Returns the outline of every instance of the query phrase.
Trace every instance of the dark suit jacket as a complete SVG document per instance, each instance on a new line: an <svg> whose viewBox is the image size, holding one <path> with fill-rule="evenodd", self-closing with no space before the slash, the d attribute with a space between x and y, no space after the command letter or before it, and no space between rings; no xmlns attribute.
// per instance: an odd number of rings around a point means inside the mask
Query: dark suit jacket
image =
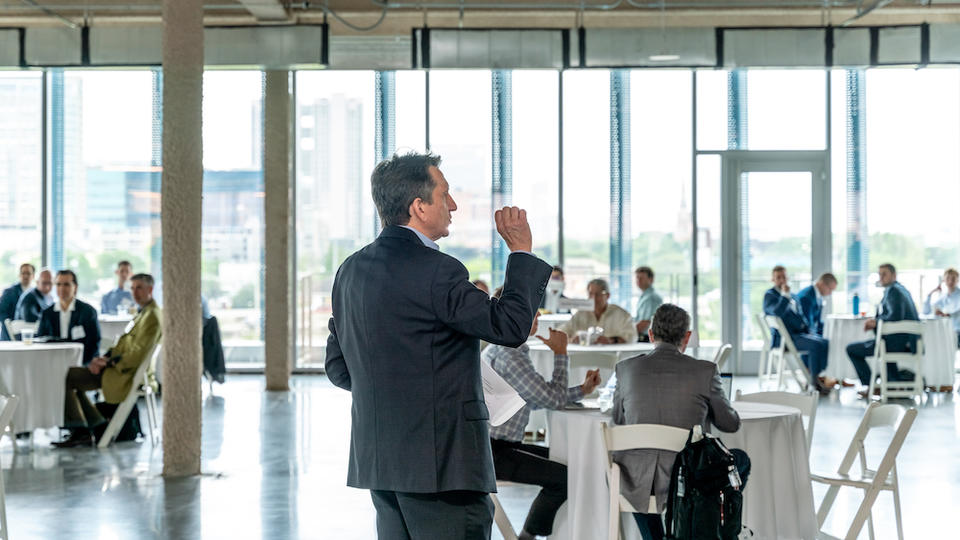
<svg viewBox="0 0 960 540"><path fill-rule="evenodd" d="M824 324L822 320L822 304L817 298L817 293L815 289L815 285L811 285L801 290L796 296L805 319L810 331L822 337L824 328Z"/></svg>
<svg viewBox="0 0 960 540"><path fill-rule="evenodd" d="M70 324L66 339L73 342L82 343L84 347L83 364L87 365L97 355L100 341L100 330L96 308L79 300L75 300L75 310L71 313ZM61 338L61 327L60 312L54 310L55 306L51 306L42 311L37 336L48 336L59 339ZM85 337L78 339L72 339L73 327L82 326Z"/></svg>
<svg viewBox="0 0 960 540"><path fill-rule="evenodd" d="M776 288L772 287L766 291L763 301L763 310L766 315L774 315L780 317L791 336L807 333L810 331L806 320L803 315L795 312L791 309L791 304L789 299L781 294ZM771 328L772 338L772 344L775 348L779 343L779 334L776 329ZM797 300L796 295L792 295L793 299Z"/></svg>
<svg viewBox="0 0 960 540"><path fill-rule="evenodd" d="M348 483L351 487L419 493L465 490L492 492L496 490L488 427L488 414L482 390L479 340L515 348L526 341L552 266L523 252L509 255L502 297L494 300L470 283L467 270L457 259L424 245L413 231L391 225L372 243L350 256L339 268L332 292L333 316L330 320L325 367L328 378L337 386L352 391L352 423Z"/></svg>
<svg viewBox="0 0 960 540"><path fill-rule="evenodd" d="M716 364L682 354L676 347L668 344L658 344L652 353L621 361L616 366L617 385L615 390L612 413L614 424L657 424L689 429L701 424L706 434L711 423L722 431L733 432L740 428L740 419L724 392ZM639 512L647 513L650 494L656 494L658 511L662 512L666 502L675 456L674 452L644 449L617 452L613 459L621 465L621 492Z"/></svg>
<svg viewBox="0 0 960 540"><path fill-rule="evenodd" d="M35 287L22 294L18 301L16 308L15 319L30 322L38 322L43 310L52 305L52 303L47 301Z"/></svg>
<svg viewBox="0 0 960 540"><path fill-rule="evenodd" d="M3 323L7 319L15 319L16 307L19 299L23 291L19 282L5 289L0 297L0 340L11 340L12 336L9 336Z"/></svg>
<svg viewBox="0 0 960 540"><path fill-rule="evenodd" d="M908 290L896 281L885 289L881 303L878 307L876 316L877 320L892 321L900 321L904 320L913 321L919 320L916 307ZM917 337L907 334L894 334L884 338L889 351L913 351L916 347Z"/></svg>

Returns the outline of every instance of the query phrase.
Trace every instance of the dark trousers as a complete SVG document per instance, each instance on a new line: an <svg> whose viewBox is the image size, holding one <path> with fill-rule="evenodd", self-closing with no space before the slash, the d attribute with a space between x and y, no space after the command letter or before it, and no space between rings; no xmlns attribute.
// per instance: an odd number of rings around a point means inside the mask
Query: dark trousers
<svg viewBox="0 0 960 540"><path fill-rule="evenodd" d="M865 358L874 354L875 344L875 340L868 340L866 341L852 343L848 345L846 351L856 371L861 383L868 386L870 382L871 369ZM912 380L913 373L906 370L900 371L895 363L887 363L887 381L893 381ZM889 352L902 352L906 351L908 347L899 347L891 346L888 340L887 344Z"/></svg>
<svg viewBox="0 0 960 540"><path fill-rule="evenodd" d="M533 502L524 525L524 530L533 535L546 536L551 534L556 513L567 497L567 466L548 459L549 449L545 447L495 439L491 439L492 450L497 479L519 483L541 486L541 491Z"/></svg>
<svg viewBox="0 0 960 540"><path fill-rule="evenodd" d="M820 373L824 371L827 365L829 341L823 337L813 334L796 334L791 336L794 343L798 350L805 353L802 356L804 362L812 377L814 378L818 377Z"/></svg>
<svg viewBox="0 0 960 540"><path fill-rule="evenodd" d="M640 531L641 537L645 540L661 540L665 537L665 532L662 518L660 514L633 513L633 515ZM729 449L732 455L741 480L741 491L745 489L746 485L751 469L751 463L749 458L745 452L739 449Z"/></svg>
<svg viewBox="0 0 960 540"><path fill-rule="evenodd" d="M101 375L95 375L86 367L73 367L68 370L66 378L66 388L64 408L65 427L71 428L82 427L93 428L106 422L105 419L87 397L86 392L101 389Z"/></svg>
<svg viewBox="0 0 960 540"><path fill-rule="evenodd" d="M469 491L455 491L435 493L407 493L377 490L371 490L371 496L377 512L377 537L382 540L429 540L440 539L463 540L490 540L494 508L488 493Z"/></svg>

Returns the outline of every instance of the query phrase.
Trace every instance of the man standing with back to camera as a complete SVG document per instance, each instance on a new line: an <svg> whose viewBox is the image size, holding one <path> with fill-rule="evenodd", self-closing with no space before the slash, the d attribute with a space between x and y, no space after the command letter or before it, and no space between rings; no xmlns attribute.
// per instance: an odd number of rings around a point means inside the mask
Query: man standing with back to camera
<svg viewBox="0 0 960 540"><path fill-rule="evenodd" d="M493 299L470 282L466 268L458 260L439 251L436 241L448 235L452 212L457 209L439 165L438 155L411 153L381 162L371 175L372 195L384 228L376 240L351 256L340 267L334 284L325 369L330 382L352 392L352 427L347 485L370 490L377 513L377 535L384 540L489 539L494 512L488 493L497 491L488 430L488 414L482 390L479 340L515 348L526 341L552 268L532 254L532 238L525 211L511 206L495 212L496 228L510 250L501 299Z"/></svg>

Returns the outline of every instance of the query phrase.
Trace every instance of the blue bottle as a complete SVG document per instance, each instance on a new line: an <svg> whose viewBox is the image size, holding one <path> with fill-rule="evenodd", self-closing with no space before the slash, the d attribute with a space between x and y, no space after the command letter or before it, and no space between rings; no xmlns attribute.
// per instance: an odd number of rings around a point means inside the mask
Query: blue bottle
<svg viewBox="0 0 960 540"><path fill-rule="evenodd" d="M853 313L857 317L860 313L860 299L858 293L854 293L852 301Z"/></svg>

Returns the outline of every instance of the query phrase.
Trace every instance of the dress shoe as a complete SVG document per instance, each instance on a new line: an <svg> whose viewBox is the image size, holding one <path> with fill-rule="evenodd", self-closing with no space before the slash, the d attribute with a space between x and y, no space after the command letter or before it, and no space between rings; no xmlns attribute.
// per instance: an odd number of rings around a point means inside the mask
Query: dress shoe
<svg viewBox="0 0 960 540"><path fill-rule="evenodd" d="M868 396L868 390L860 390L862 391L858 391L858 396L862 399L866 399ZM874 396L881 396L881 392L879 387L875 387L873 393Z"/></svg>
<svg viewBox="0 0 960 540"><path fill-rule="evenodd" d="M818 377L820 381L826 388L832 388L837 385L839 381L837 379L827 376Z"/></svg>
<svg viewBox="0 0 960 540"><path fill-rule="evenodd" d="M93 444L94 440L92 436L88 430L74 430L68 438L62 441L52 443L52 446L59 448L68 448L80 446L90 446Z"/></svg>

